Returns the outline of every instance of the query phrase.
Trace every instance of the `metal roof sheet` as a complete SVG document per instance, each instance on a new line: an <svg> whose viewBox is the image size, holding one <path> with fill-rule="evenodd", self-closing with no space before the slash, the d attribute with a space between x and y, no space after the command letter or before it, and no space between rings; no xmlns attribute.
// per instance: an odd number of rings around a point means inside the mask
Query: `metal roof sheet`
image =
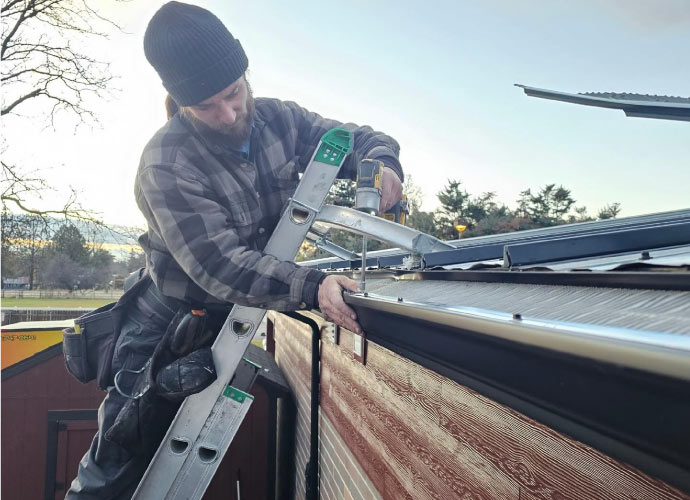
<svg viewBox="0 0 690 500"><path fill-rule="evenodd" d="M624 110L626 116L690 121L690 98L666 96L655 96L627 93L611 93L613 92L576 94L537 88L519 84L514 85L521 88L528 96L598 107Z"/></svg>
<svg viewBox="0 0 690 500"><path fill-rule="evenodd" d="M679 210L670 212L563 225L449 241L456 249L425 254L426 266L432 268L455 269L478 269L502 266L517 270L536 268L558 270L613 270L632 266L642 268L658 267L662 266L680 268L690 266L690 210ZM403 267L403 258L409 254L399 249L388 249L368 253L368 266L398 268ZM322 269L355 269L360 267L359 261L347 261L337 258L327 258L304 262L299 264ZM511 262L503 262L506 254L510 255Z"/></svg>

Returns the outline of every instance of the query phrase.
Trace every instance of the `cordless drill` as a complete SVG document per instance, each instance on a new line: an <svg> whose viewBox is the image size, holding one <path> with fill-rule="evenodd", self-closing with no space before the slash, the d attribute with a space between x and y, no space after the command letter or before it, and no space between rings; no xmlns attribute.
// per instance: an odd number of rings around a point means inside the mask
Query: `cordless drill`
<svg viewBox="0 0 690 500"><path fill-rule="evenodd" d="M355 201L355 209L373 215L379 215L383 218L404 225L408 211L407 199L405 195L396 204L383 214L379 214L379 208L381 200L381 192L384 164L379 160L363 159L358 166ZM366 256L367 246L367 238L363 236L362 247L362 260L360 289L363 293L365 289Z"/></svg>

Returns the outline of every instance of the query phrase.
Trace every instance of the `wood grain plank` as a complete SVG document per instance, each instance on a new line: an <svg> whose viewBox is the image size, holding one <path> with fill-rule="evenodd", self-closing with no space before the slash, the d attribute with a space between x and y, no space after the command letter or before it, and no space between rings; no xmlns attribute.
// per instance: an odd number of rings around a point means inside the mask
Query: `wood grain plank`
<svg viewBox="0 0 690 500"><path fill-rule="evenodd" d="M342 414L355 416L359 431L365 438L375 444L375 452L387 459L386 463L410 492L417 498L473 498L482 499L505 498L518 498L518 487L506 479L479 455L466 448L471 454L450 452L429 436L427 428L419 427L408 410L390 407L386 392L377 391L367 374L354 362L341 354L330 355L331 351L324 349L322 376L322 384L330 389L329 394Z"/></svg>
<svg viewBox="0 0 690 500"><path fill-rule="evenodd" d="M378 380L396 394L396 402L413 408L429 429L443 429L459 441L466 442L527 491L541 499L566 492L582 499L621 498L657 499L662 498L689 498L682 493L626 464L622 463L529 418L478 394L379 346L374 345L369 349L368 369L373 372Z"/></svg>
<svg viewBox="0 0 690 500"><path fill-rule="evenodd" d="M688 495L630 466L589 447L388 350L370 342L366 366L352 362L352 333L341 328L340 346L327 341L322 341L322 410L374 486L387 498L433 498L436 491L448 492L447 487L455 482L472 485L479 489L468 491L468 495L483 494L480 489L502 484L506 492L492 492L495 498L509 498L513 495L530 500L551 498L574 499L690 499ZM276 322L276 342L285 343L286 368L294 371L292 381L308 380L309 368L310 329L283 316L281 328ZM451 488L449 498L460 492Z"/></svg>

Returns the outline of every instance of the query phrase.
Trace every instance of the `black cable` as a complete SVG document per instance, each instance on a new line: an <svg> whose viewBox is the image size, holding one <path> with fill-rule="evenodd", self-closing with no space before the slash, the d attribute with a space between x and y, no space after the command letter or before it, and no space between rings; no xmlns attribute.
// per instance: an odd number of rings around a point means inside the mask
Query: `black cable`
<svg viewBox="0 0 690 500"><path fill-rule="evenodd" d="M312 330L311 355L311 399L310 404L311 408L310 417L310 455L307 463L305 472L306 500L316 500L320 497L319 492L319 406L320 380L320 330L318 324L311 319L301 314L294 312L283 312L284 315L308 325Z"/></svg>

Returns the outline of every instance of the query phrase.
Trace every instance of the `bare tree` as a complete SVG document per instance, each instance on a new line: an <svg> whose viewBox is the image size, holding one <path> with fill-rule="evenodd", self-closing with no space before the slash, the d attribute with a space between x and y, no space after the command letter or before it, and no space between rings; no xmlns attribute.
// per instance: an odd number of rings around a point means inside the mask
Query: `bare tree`
<svg viewBox="0 0 690 500"><path fill-rule="evenodd" d="M2 61L1 80L3 88L1 114L4 120L13 115L17 116L24 109L39 110L51 126L55 126L56 116L61 112L77 117L78 123L97 122L97 118L89 106L89 99L107 97L112 79L108 63L91 56L83 49L93 37L107 38L106 29L118 26L103 17L89 4L89 0L2 0L2 39L0 50ZM3 144L2 178L1 199L3 208L12 207L31 214L42 215L61 215L67 218L95 220L94 214L81 206L74 191L67 196L66 200L49 209L41 208L30 200L50 193L51 189L39 171L27 169L6 158L12 155L11 145ZM27 107L30 102L36 106Z"/></svg>
<svg viewBox="0 0 690 500"><path fill-rule="evenodd" d="M19 107L34 99L45 99L49 105L48 112L51 122L58 111L65 110L74 113L81 119L96 118L86 105L86 95L104 96L112 79L107 62L101 61L74 47L94 37L105 37L104 24L116 26L101 16L84 0L2 0L2 41L0 55L4 63L2 71L3 99L1 114L16 113Z"/></svg>

